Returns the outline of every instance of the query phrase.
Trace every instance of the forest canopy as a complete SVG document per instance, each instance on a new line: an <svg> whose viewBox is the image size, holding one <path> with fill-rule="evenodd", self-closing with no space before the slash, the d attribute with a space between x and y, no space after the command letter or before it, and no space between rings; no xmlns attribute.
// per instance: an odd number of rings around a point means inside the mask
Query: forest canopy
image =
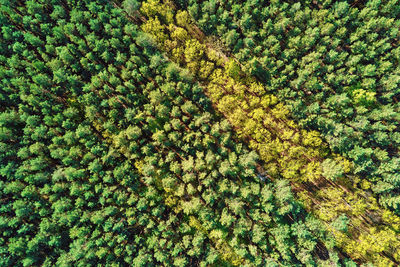
<svg viewBox="0 0 400 267"><path fill-rule="evenodd" d="M400 140L399 67L400 7L396 1L277 1L85 0L70 0L0 1L0 266L358 266L396 266L400 264L399 148Z"/></svg>

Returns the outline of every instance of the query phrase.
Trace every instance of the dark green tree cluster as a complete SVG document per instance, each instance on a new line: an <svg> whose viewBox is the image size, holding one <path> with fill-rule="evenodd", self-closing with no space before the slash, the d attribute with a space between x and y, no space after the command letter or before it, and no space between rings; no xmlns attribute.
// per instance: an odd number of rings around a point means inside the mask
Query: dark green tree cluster
<svg viewBox="0 0 400 267"><path fill-rule="evenodd" d="M154 187L144 184L134 166L105 142L104 138L93 125L93 121L84 112L77 95L84 92L83 84L89 84L93 74L112 66L104 63L97 52L92 53L93 57L85 62L94 69L84 66L84 56L94 50L96 41L113 39L105 34L105 28L100 28L100 16L105 24L113 21L115 30L120 30L126 20L105 3L89 3L75 9L71 3L67 6L46 2L27 1L25 7L2 3L1 20L8 22L3 24L1 42L4 46L1 68L1 97L6 100L0 115L1 143L0 163L1 225L0 266L85 266L106 263L116 266L130 264L137 265L152 258L151 249L160 251L167 255L184 238L185 232L175 230L181 227L180 217L173 213L165 204L161 194ZM81 29L87 31L83 36L74 30L79 20ZM164 243L156 242L155 236L163 234ZM90 27L97 24L97 35ZM132 93L132 99L139 99ZM120 38L129 36L120 34Z"/></svg>
<svg viewBox="0 0 400 267"><path fill-rule="evenodd" d="M228 49L242 65L243 69L265 83L268 89L291 108L292 114L304 127L320 131L334 152L344 155L355 163L355 173L367 177L372 184L365 184L364 189L370 189L379 196L380 203L400 213L400 202L398 196L400 173L399 143L400 145L399 123L400 69L399 65L400 7L397 1L303 1L296 3L289 1L217 1L213 0L205 1L174 1L187 10L205 32L219 36Z"/></svg>
<svg viewBox="0 0 400 267"><path fill-rule="evenodd" d="M108 1L31 0L27 1L1 1L0 23L0 265L9 266L140 266L163 265L167 266L282 265L307 265L336 264L340 261L334 249L334 242L321 223L306 213L294 199L287 182L267 180L257 169L257 156L236 140L229 123L214 112L201 87L193 81L188 73L171 63L153 47L152 40L127 19L123 11ZM135 1L125 2L131 13L137 12Z"/></svg>

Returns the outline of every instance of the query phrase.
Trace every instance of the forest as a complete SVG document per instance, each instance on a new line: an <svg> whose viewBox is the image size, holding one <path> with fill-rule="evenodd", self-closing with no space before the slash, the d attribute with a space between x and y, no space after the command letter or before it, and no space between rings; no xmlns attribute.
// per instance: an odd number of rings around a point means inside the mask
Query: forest
<svg viewBox="0 0 400 267"><path fill-rule="evenodd" d="M400 4L397 0L306 0L297 2L289 0L25 0L0 0L0 266L303 266L399 266L400 262Z"/></svg>

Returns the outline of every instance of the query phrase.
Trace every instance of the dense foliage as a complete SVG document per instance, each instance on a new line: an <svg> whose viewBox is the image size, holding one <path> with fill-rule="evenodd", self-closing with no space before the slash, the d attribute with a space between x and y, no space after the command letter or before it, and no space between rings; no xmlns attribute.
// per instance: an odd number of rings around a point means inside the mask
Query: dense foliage
<svg viewBox="0 0 400 267"><path fill-rule="evenodd" d="M400 30L400 5L396 0L347 1L303 1L294 4L286 1L260 1L254 0L240 1L210 1L188 0L190 1L175 1L188 10L198 24L205 32L219 36L224 44L242 65L246 72L253 74L266 84L267 90L275 95L290 108L291 114L302 126L320 131L333 151L347 157L355 163L355 173L367 178L373 184L366 186L379 196L379 202L400 214L399 182L400 178L400 159L399 154L400 134L399 130L400 120L400 86L399 46Z"/></svg>
<svg viewBox="0 0 400 267"><path fill-rule="evenodd" d="M36 1L0 0L0 266L352 266L358 264L385 266L400 265L399 150L399 67L400 7L396 1L303 1L295 3L285 1L153 0L42 0Z"/></svg>
<svg viewBox="0 0 400 267"><path fill-rule="evenodd" d="M153 41L126 17L138 16L135 1L124 2L125 11L107 1L79 1L26 1L1 1L0 100L0 265L5 266L137 266L160 265L170 266L279 265L314 265L346 263L346 258L335 251L335 242L327 232L323 224L311 216L296 202L287 182L281 180L269 181L257 161L258 156L237 140L228 121L216 113L201 87L189 72L172 63L154 47ZM193 58L193 64L187 66L191 71L198 67L195 41L185 53L185 59ZM338 222L339 228L347 224Z"/></svg>
<svg viewBox="0 0 400 267"><path fill-rule="evenodd" d="M197 79L202 82L209 97L220 111L227 117L241 137L249 143L250 147L258 152L269 175L273 177L283 177L292 181L292 185L307 208L328 224L328 228L333 232L340 246L353 258L383 266L397 263L400 258L398 230L399 232L399 218L393 215L390 211L380 208L371 194L364 190L369 188L370 182L359 176L354 175L353 171L358 174L356 161L352 170L353 164L340 156L330 153L317 132L301 130L291 118L287 106L277 103L277 99L268 92L268 88L243 73L235 60L227 58L216 46L215 42L209 41L204 42L205 37L191 21L190 17L186 11L176 11L171 1L162 2L155 0L150 0L142 3L140 11L147 18L143 20L142 29L151 34L161 49L167 52L172 60L190 69Z"/></svg>

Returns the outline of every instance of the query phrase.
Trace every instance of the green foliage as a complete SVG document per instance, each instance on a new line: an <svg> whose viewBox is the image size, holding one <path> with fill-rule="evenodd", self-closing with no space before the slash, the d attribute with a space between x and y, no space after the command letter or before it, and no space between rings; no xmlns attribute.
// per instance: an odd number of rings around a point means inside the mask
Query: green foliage
<svg viewBox="0 0 400 267"><path fill-rule="evenodd" d="M200 85L195 83L187 72L172 63L155 48L154 38L139 31L137 26L123 14L135 20L139 6L136 1L124 1L122 9L110 2L100 1L64 1L60 4L29 1L3 2L0 17L2 24L0 58L0 179L0 265L11 266L143 266L152 265L175 266L242 266L276 264L294 265L303 260L304 264L319 261L313 251L308 249L300 259L295 252L303 249L302 240L293 234L291 225L299 223L307 229L312 244L330 239L325 228L308 229L309 216L293 198L287 184L277 184L271 181L260 181L256 174L257 156L237 140L229 123L216 113ZM156 42L168 41L169 24L175 19L169 12L173 9L156 1L140 4L140 11L148 15L158 14L148 25L147 29L160 31ZM183 58L210 75L215 64L197 62L205 57L203 43L185 40L185 28L174 36L184 45ZM187 27L188 14L182 11L176 19L181 26ZM259 199L258 192L269 192L268 198ZM254 245L250 239L253 229L257 232L254 237L258 244ZM336 253L332 248L329 252L333 257Z"/></svg>
<svg viewBox="0 0 400 267"><path fill-rule="evenodd" d="M334 181L343 176L344 174L343 166L342 166L333 160L332 159L328 159L324 161L321 166L323 171L322 174L327 178Z"/></svg>
<svg viewBox="0 0 400 267"><path fill-rule="evenodd" d="M321 131L333 149L353 159L356 174L372 173L378 182L372 188L387 195L385 205L396 207L395 196L386 193L396 190L392 182L396 180L398 161L391 143L399 143L395 123L399 119L395 103L397 79L394 42L398 37L397 17L399 10L387 3L382 4L369 2L361 9L345 2L301 4L247 1L240 5L231 1L176 1L181 7L188 5L188 11L176 11L173 1L67 1L60 2L2 1L0 13L0 174L0 265L11 266L122 266L126 265L199 266L275 266L352 264L346 259L339 259L331 232L342 249L360 264L369 260L377 265L388 266L399 260L397 233L400 229L400 219L377 205L375 199L358 188L369 189L372 183L350 174L352 163L330 152L317 132L302 130L289 116L299 119L302 125ZM194 25L193 18L206 30L221 35L238 60L227 57ZM361 140L368 133L367 141L373 140L372 148ZM303 207L313 212L324 224L307 213ZM303 201L301 206L295 199L296 195ZM376 160L383 163L377 168L374 164ZM244 73L250 73L265 85ZM290 184L297 190L292 194Z"/></svg>
<svg viewBox="0 0 400 267"><path fill-rule="evenodd" d="M333 152L351 158L361 149L372 149L374 153L358 155L367 158L358 165L356 173L362 175L374 183L372 190L378 195L380 203L398 213L397 182L400 168L389 163L398 160L398 145L387 145L396 142L399 123L398 84L400 79L397 41L400 35L399 7L394 1L367 1L360 3L325 1L291 4L278 1L266 2L245 1L239 5L234 1L224 1L218 8L218 17L214 8L215 1L190 0L181 5L182 9L187 9L201 28L208 33L220 37L227 49L243 66L243 70L255 76L260 81L264 82L268 91L273 93L290 108L292 117L306 128L319 131ZM382 190L378 183L390 184L390 189ZM382 151L386 151L388 157L382 157ZM376 122L385 122L381 124L377 127Z"/></svg>
<svg viewBox="0 0 400 267"><path fill-rule="evenodd" d="M352 92L353 96L353 98L356 104L360 104L365 105L367 106L372 104L376 101L375 97L376 93L374 92L368 92L363 89L357 89Z"/></svg>
<svg viewBox="0 0 400 267"><path fill-rule="evenodd" d="M139 8L141 3L136 0L125 0L122 2L122 6L125 11L131 16L135 15L135 13Z"/></svg>
<svg viewBox="0 0 400 267"><path fill-rule="evenodd" d="M333 220L332 226L339 231L342 231L347 232L348 228L349 219L348 219L346 215L340 215L334 222Z"/></svg>
<svg viewBox="0 0 400 267"><path fill-rule="evenodd" d="M230 60L225 66L225 70L228 75L234 79L237 80L239 79L241 72L240 66L233 60Z"/></svg>
<svg viewBox="0 0 400 267"><path fill-rule="evenodd" d="M365 189L370 188L370 182L354 175L368 170L372 167L370 158L351 152L346 156L355 160L354 164L348 160L330 152L321 135L315 130L302 130L291 118L290 110L296 110L295 119L303 111L301 124L308 122L322 125L328 129L331 125L319 120L334 119L337 112L343 112L342 118L348 116L361 115L375 106L371 98L371 94L356 96L358 103L353 107L347 107L356 103L352 93L346 94L342 83L347 81L342 68L327 78L331 87L326 88L323 80L314 75L325 72L324 66L335 63L346 56L334 51L330 51L328 60L323 61L322 57L327 54L323 47L318 50L313 49L320 39L320 32L317 27L307 28L308 24L303 21L291 25L291 17L310 19L310 14L294 14L301 9L294 10L290 16L275 17L274 12L285 13L289 5L264 3L275 7L274 11L265 8L262 15L271 19L251 22L262 13L248 2L249 6L238 6L237 17L231 20L225 18L231 16L223 9L233 7L230 1L222 3L218 8L228 16L221 16L224 21L220 24L214 15L215 11L213 2L203 1L192 5L203 5L200 17L192 14L206 31L216 30L217 35L223 35L231 22L236 23L232 28L244 36L241 46L233 48L234 55L243 65L243 69L265 84L258 82L253 78L245 75L240 79L234 79L226 74L226 69L235 69L228 65L235 60L224 54L212 38L205 39L195 26L186 27L189 34L185 42L177 40L172 30L174 26L168 25L167 40L158 43L158 47L162 49L178 64L191 70L196 78L204 84L206 92L217 108L232 124L240 137L247 141L250 147L259 153L265 169L270 176L288 178L307 208L317 215L334 234L341 248L359 262L371 262L382 266L393 264L398 260L399 255L397 247L400 241L390 227L398 228L397 217L389 212L391 219L385 219L390 225L378 225L375 219L388 211L378 206L375 199ZM288 44L282 39L291 35L294 25L304 25L304 35ZM370 90L374 83L370 78L374 73L374 68L370 66L362 70L366 78L360 86ZM335 228L333 222L340 214L345 214L351 222L346 230L344 227ZM366 240L380 239L381 232L394 242L379 246ZM215 66L211 74L204 74L199 67L202 62L213 62ZM323 102L327 96L336 112L327 116L316 116L326 113L328 108ZM352 9L345 5L338 4L339 16L343 16ZM219 185L220 194L226 195L229 183L222 181ZM290 204L279 209L278 213L283 216L293 209ZM344 38L346 34L346 27L337 27L337 38ZM222 174L231 175L228 164L224 163L219 170ZM274 96L266 94L267 90L276 92L281 100L289 104L278 103ZM281 245L281 258L288 259L287 246ZM157 32L148 28L146 21L141 28L156 37ZM357 89L354 85L359 82L353 76L346 84ZM352 144L341 138L340 144L344 149ZM364 220L360 214L381 214L371 215L374 219ZM363 155L371 155L371 150L359 147ZM237 235L244 235L244 227L236 227ZM302 102L307 95L319 101ZM229 203L233 208L240 207L240 202L233 201ZM358 247L354 243L358 238L362 238L363 245ZM337 127L334 136L342 136L340 131L345 129ZM256 35L259 29L265 30L263 38ZM235 252L239 255L246 255L239 247ZM342 93L336 98L332 93L336 90ZM310 49L308 54L301 50L303 46ZM242 197L247 198L249 190L244 190ZM183 57L179 56L185 49L189 53ZM321 8L321 17L326 16L327 12ZM383 247L389 254L379 254ZM387 154L379 152L379 157L384 158ZM303 261L310 257L298 255ZM307 116L302 107L313 115ZM280 227L276 233L282 232L285 227ZM313 242L305 242L310 248ZM197 49L188 49L188 44ZM365 122L360 116L360 124ZM376 138L385 139L380 134ZM364 232L359 232L359 227L363 228ZM298 28L297 35L303 32ZM334 30L330 26L327 32ZM203 49L204 54L196 50ZM272 25L272 17L276 23ZM269 44L262 43L265 39ZM189 1L189 5L196 1ZM255 10L254 16L250 15Z"/></svg>

